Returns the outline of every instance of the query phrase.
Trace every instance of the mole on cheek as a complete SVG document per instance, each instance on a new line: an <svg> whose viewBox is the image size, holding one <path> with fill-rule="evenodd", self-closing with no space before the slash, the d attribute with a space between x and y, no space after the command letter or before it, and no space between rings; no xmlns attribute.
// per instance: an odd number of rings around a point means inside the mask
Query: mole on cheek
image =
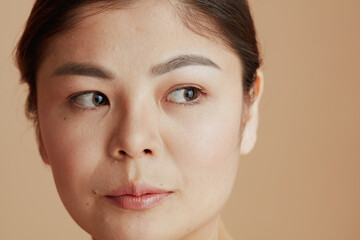
<svg viewBox="0 0 360 240"><path fill-rule="evenodd" d="M68 119L65 117L64 116L63 121L66 121Z"/></svg>

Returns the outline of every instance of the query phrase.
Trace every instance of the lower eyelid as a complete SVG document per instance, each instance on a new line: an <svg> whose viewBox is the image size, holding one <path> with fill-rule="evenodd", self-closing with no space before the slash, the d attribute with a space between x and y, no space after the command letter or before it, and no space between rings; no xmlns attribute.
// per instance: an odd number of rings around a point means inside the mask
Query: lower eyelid
<svg viewBox="0 0 360 240"><path fill-rule="evenodd" d="M90 111L96 111L108 106L108 105L99 106L95 107L85 107L78 104L75 102L71 101L69 102L72 109L76 111L83 111L81 112Z"/></svg>

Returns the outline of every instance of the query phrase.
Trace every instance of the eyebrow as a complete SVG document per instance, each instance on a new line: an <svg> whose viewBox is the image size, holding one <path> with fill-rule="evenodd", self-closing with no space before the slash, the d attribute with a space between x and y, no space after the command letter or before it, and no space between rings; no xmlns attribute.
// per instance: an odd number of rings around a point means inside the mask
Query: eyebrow
<svg viewBox="0 0 360 240"><path fill-rule="evenodd" d="M154 66L150 69L150 74L153 76L157 76L162 75L180 68L193 65L203 66L207 66L215 68L221 70L219 66L211 60L203 56L190 54L191 55L180 55L170 59L162 63L158 64ZM56 69L52 75L53 76L76 75L93 77L108 80L114 79L114 74L100 66L95 65L86 63L80 63L70 62L63 65Z"/></svg>
<svg viewBox="0 0 360 240"><path fill-rule="evenodd" d="M150 73L151 71L151 75L155 76L162 75L180 68L192 65L208 66L211 67L221 70L221 68L215 63L211 60L203 56L190 54L191 55L183 55L177 56L163 63L158 64L151 68Z"/></svg>
<svg viewBox="0 0 360 240"><path fill-rule="evenodd" d="M102 68L102 67L91 64L83 63L77 63L71 62L63 65L56 69L52 75L53 76L73 75L77 75L93 77L109 80L113 79L115 77L114 76L111 72L107 70Z"/></svg>

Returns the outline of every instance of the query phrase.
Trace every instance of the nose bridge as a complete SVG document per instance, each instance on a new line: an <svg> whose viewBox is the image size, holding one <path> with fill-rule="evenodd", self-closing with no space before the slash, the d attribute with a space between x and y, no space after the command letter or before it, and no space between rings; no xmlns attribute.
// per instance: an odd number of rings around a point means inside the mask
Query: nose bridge
<svg viewBox="0 0 360 240"><path fill-rule="evenodd" d="M138 157L141 155L156 155L161 148L157 125L157 116L155 108L152 106L151 102L144 99L137 98L137 101L131 101L122 108L117 119L115 131L112 135L113 135L111 142L110 153L114 158L123 158L126 156L132 158Z"/></svg>
<svg viewBox="0 0 360 240"><path fill-rule="evenodd" d="M149 110L150 110L150 104L145 102L144 102L139 103L139 104L131 106L130 107L126 109L124 117L125 122L127 127L128 128L123 131L128 132L129 138L134 138L138 137L140 140L141 135L143 139L146 136L152 135L151 132L155 130L153 124L154 126L155 121L153 121L154 115L154 113L151 114Z"/></svg>

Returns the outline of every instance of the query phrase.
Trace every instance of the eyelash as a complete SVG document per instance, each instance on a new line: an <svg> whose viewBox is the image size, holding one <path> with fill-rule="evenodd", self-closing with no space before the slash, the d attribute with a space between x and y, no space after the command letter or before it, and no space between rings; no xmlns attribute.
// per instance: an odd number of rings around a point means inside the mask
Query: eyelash
<svg viewBox="0 0 360 240"><path fill-rule="evenodd" d="M200 98L207 95L207 94L204 90L204 89L198 87L192 86L183 86L170 91L166 96L168 96L170 93L184 89L191 89L195 90L198 94L198 97L193 101L185 102L181 102L175 104L180 104L180 105L188 107L192 107L200 103Z"/></svg>
<svg viewBox="0 0 360 240"><path fill-rule="evenodd" d="M83 112L89 110L93 111L94 110L98 110L100 106L101 107L104 107L101 105L94 107L89 107L81 106L80 104L76 103L76 99L81 96L88 94L96 94L101 95L105 97L105 101L107 106L109 103L109 101L105 94L102 93L98 91L93 90L95 91L86 91L73 94L72 95L68 97L68 101L75 109L76 110L82 110Z"/></svg>
<svg viewBox="0 0 360 240"><path fill-rule="evenodd" d="M95 91L86 91L73 94L72 95L68 97L68 101L74 106L76 110L82 110L83 112L89 110L96 110L105 105L101 105L94 107L88 107L82 106L79 104L75 102L78 97L88 94L92 93L95 94L103 95L105 97L106 105L108 105L109 101L105 94L102 93L94 90ZM194 101L184 102L179 102L177 103L175 102L173 103L188 107L192 107L200 103L199 97L200 98L207 95L207 93L201 88L193 86L183 86L185 87L180 87L170 91L166 96L167 96L171 93L185 89L191 89L196 91L198 95L196 96L198 96Z"/></svg>

